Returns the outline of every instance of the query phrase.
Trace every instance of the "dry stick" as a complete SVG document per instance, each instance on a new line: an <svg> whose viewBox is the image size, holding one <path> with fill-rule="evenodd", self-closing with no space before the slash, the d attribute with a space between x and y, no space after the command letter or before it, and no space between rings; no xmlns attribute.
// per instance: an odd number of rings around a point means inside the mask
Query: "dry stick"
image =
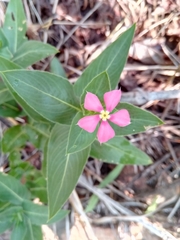
<svg viewBox="0 0 180 240"><path fill-rule="evenodd" d="M174 54L174 53L169 47L164 44L161 44L161 46L164 52L169 58L176 67L179 67L180 61L179 57Z"/></svg>
<svg viewBox="0 0 180 240"><path fill-rule="evenodd" d="M115 193L128 201L132 201L132 198L131 198L127 196L122 192L117 189L111 185L109 184L107 184L107 186L111 191L115 192ZM85 166L85 170L94 177L96 177L94 178L100 182L102 182L103 179L97 174L93 172L93 171L86 167Z"/></svg>
<svg viewBox="0 0 180 240"><path fill-rule="evenodd" d="M166 143L168 147L172 157L178 169L180 169L180 165L178 161L178 159L174 150L170 142L166 137L165 139Z"/></svg>
<svg viewBox="0 0 180 240"><path fill-rule="evenodd" d="M102 190L94 187L89 184L84 176L81 176L79 180L79 184L83 186L87 189L92 192L96 195L109 207L111 207L111 206L115 209L117 213L116 214L119 212L126 215L133 215L131 214L135 215L135 214L131 212L131 211L124 207L119 203L115 201L105 194L104 194Z"/></svg>
<svg viewBox="0 0 180 240"><path fill-rule="evenodd" d="M79 214L82 225L84 228L85 232L89 239L93 240L97 240L97 238L96 238L92 228L86 215L84 211L81 203L77 194L75 190L74 190L71 195L69 199L71 204L77 213Z"/></svg>
<svg viewBox="0 0 180 240"><path fill-rule="evenodd" d="M147 92L141 89L137 89L137 91L127 93L123 93L122 96L121 100L122 102L126 102L131 103L135 105L142 105L150 101L159 100L175 99L180 98L180 90L173 90L165 91L151 92Z"/></svg>
<svg viewBox="0 0 180 240"><path fill-rule="evenodd" d="M27 24L28 25L32 24L31 16L29 8L27 1L28 0L23 0L24 4L25 12L26 12Z"/></svg>
<svg viewBox="0 0 180 240"><path fill-rule="evenodd" d="M96 22L90 21L85 23L77 22L64 21L54 20L53 23L55 25L65 25L74 26L74 25L82 27L98 28L106 25L111 25L111 22L110 21L102 22Z"/></svg>
<svg viewBox="0 0 180 240"><path fill-rule="evenodd" d="M86 15L79 23L82 24L98 9L102 4L101 2L98 2ZM60 41L56 47L58 49L60 49L63 44L70 38L79 27L79 25L77 26L75 26L64 39L63 41ZM49 61L46 62L43 67L42 70L45 70L47 68L51 61L54 57L56 55L52 55L54 56L50 57Z"/></svg>
<svg viewBox="0 0 180 240"><path fill-rule="evenodd" d="M127 64L124 68L124 70L131 71L142 71L157 70L172 70L173 72L178 70L178 67L173 65L148 65L150 66L146 65L134 64L133 65L131 64Z"/></svg>
<svg viewBox="0 0 180 240"><path fill-rule="evenodd" d="M168 220L170 220L175 214L180 207L180 196L174 207L168 216Z"/></svg>
<svg viewBox="0 0 180 240"><path fill-rule="evenodd" d="M39 24L42 25L43 25L43 23L39 14L34 5L33 1L31 0L29 0L30 5L37 19Z"/></svg>
<svg viewBox="0 0 180 240"><path fill-rule="evenodd" d="M52 10L52 14L55 14L56 12L57 7L58 3L58 0L54 0L53 9Z"/></svg>
<svg viewBox="0 0 180 240"><path fill-rule="evenodd" d="M99 224L110 223L120 221L132 221L137 222L141 224L151 232L160 237L164 240L176 240L176 238L164 229L162 227L161 229L156 226L156 225L149 222L148 222L147 218L141 216L137 216L130 210L122 206L117 202L112 199L106 195L101 191L98 189L97 189L90 185L89 184L86 180L84 176L81 176L78 183L90 191L98 196L102 201L108 203L106 204L111 205L114 207L120 212L125 215L131 215L129 216L120 216L104 217L100 219L92 220L93 223Z"/></svg>

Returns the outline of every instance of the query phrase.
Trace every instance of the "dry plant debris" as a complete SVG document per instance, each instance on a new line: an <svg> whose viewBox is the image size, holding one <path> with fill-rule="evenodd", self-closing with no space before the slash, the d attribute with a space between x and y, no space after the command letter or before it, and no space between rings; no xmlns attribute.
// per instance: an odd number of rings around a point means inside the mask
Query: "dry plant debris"
<svg viewBox="0 0 180 240"><path fill-rule="evenodd" d="M74 193L79 204L75 205L71 197L70 202L77 215L76 222L83 215L88 226L84 239L102 239L180 239L180 105L180 0L106 0L102 1L92 0L49 0L23 0L28 22L28 29L27 36L31 39L35 39L50 43L59 49L58 59L62 64L71 82L75 82L82 71L110 42L114 41L121 32L136 22L137 26L134 41L131 48L127 64L121 77L120 85L124 95L124 100L139 105L143 108L151 111L164 120L164 125L156 129L150 130L144 133L128 137L133 143L152 157L154 163L148 167L138 166L125 166L117 178L110 184L101 190L96 187L115 166L99 162L94 158L89 162L82 176L84 180L80 180L77 190L78 195ZM93 192L99 196L100 201L92 213L87 215L83 210ZM36 69L48 70L51 58L32 66ZM2 0L0 7L0 25L3 21L5 4ZM154 209L148 212L148 206L156 205ZM80 235L73 238L71 234L71 240L82 239ZM101 224L102 228L90 226L93 224ZM85 225L80 221L80 228L85 229ZM70 223L66 221L66 226L70 227Z"/></svg>

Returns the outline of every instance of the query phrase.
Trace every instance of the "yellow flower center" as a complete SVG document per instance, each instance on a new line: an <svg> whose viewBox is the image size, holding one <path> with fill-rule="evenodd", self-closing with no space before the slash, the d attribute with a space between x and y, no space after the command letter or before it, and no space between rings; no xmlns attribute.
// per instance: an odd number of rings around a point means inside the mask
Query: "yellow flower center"
<svg viewBox="0 0 180 240"><path fill-rule="evenodd" d="M99 115L100 119L102 119L103 121L107 121L107 119L110 119L109 111L102 110L100 113L102 114Z"/></svg>

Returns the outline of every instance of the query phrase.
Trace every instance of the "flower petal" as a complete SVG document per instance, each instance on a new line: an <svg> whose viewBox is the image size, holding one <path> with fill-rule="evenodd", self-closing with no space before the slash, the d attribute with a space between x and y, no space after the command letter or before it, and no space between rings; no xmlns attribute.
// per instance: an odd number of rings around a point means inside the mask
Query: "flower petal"
<svg viewBox="0 0 180 240"><path fill-rule="evenodd" d="M110 117L109 121L110 121L117 125L121 127L124 127L130 124L130 117L129 113L126 109L122 109L115 113L110 115Z"/></svg>
<svg viewBox="0 0 180 240"><path fill-rule="evenodd" d="M86 116L80 119L77 124L78 126L86 131L91 133L95 131L93 130L95 130L98 123L99 123L100 119L99 115L94 115L90 116Z"/></svg>
<svg viewBox="0 0 180 240"><path fill-rule="evenodd" d="M106 92L104 95L104 101L106 106L106 110L110 112L115 108L120 101L121 95L121 90L114 90L112 91Z"/></svg>
<svg viewBox="0 0 180 240"><path fill-rule="evenodd" d="M98 130L97 137L99 142L102 143L106 142L115 136L115 132L114 131L107 121L102 121Z"/></svg>
<svg viewBox="0 0 180 240"><path fill-rule="evenodd" d="M103 110L102 104L101 103L97 96L95 94L88 92L85 97L84 106L84 108L91 111L100 112L102 110Z"/></svg>

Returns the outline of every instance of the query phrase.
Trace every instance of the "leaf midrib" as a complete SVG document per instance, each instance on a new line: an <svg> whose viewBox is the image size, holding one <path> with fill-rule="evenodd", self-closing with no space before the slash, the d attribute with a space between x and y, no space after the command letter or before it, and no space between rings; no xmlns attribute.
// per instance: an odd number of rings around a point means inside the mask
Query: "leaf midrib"
<svg viewBox="0 0 180 240"><path fill-rule="evenodd" d="M37 216L48 217L48 215L43 213L39 213L26 210L24 210L24 213L34 216Z"/></svg>
<svg viewBox="0 0 180 240"><path fill-rule="evenodd" d="M1 185L5 187L3 188L5 188L14 196L22 202L23 200L20 196L19 198L19 194L18 196L14 191L11 190L13 189L10 188L1 181L0 184Z"/></svg>
<svg viewBox="0 0 180 240"><path fill-rule="evenodd" d="M19 139L17 138L24 134L26 133L22 131L21 133L20 131L20 133L16 135L16 137L12 139L12 140L8 146L8 149L10 149L10 148L15 141L17 139ZM10 146L10 147L9 148L9 146Z"/></svg>
<svg viewBox="0 0 180 240"><path fill-rule="evenodd" d="M57 98L54 96L42 91L35 87L24 82L17 78L13 78L15 79L22 83L23 84L27 86L36 90L36 91L41 93L41 94L46 96L46 95L53 99L54 99L59 102L63 103L63 104L68 106L78 111L82 111L81 110L73 105L70 104L66 102L61 99ZM10 81L7 80L7 77L6 80L7 81L8 81L8 82L14 90L16 93L16 91ZM27 101L21 96L20 97L24 99L25 103Z"/></svg>
<svg viewBox="0 0 180 240"><path fill-rule="evenodd" d="M30 53L37 53L37 49L35 50L27 51L24 53L20 55L18 55L18 56L13 58L13 61L17 61L18 59L23 57L29 54ZM40 50L42 49L38 50L38 54L41 53L47 52L47 50L46 49L42 50ZM48 49L48 51L49 51L49 50Z"/></svg>
<svg viewBox="0 0 180 240"><path fill-rule="evenodd" d="M59 196L60 193L63 186L65 177L66 175L67 167L69 162L70 154L68 154L66 158L66 163L64 169L64 173L62 177L61 184L59 188L59 190L57 194L56 193L56 198L54 202L54 206L56 206Z"/></svg>
<svg viewBox="0 0 180 240"><path fill-rule="evenodd" d="M106 145L111 148L116 150L117 151L124 153L127 153L129 155L126 151L124 151L120 148L116 147L113 145L111 145L107 143L103 144ZM133 145L130 145L130 148L132 146L133 148Z"/></svg>
<svg viewBox="0 0 180 240"><path fill-rule="evenodd" d="M0 94L7 91L9 90L6 88L5 88L1 90L0 89Z"/></svg>
<svg viewBox="0 0 180 240"><path fill-rule="evenodd" d="M125 42L126 42L128 37L129 37L129 34L127 34L125 39L124 37L120 48L119 47L119 51L117 51L115 55L112 59L108 66L107 65L106 72L108 70L117 56L121 50L124 46L123 46ZM120 39L122 40L121 37ZM129 33L129 32L128 31L128 33ZM131 32L130 31L130 33L131 33Z"/></svg>
<svg viewBox="0 0 180 240"><path fill-rule="evenodd" d="M45 136L47 138L49 138L49 135L48 135L42 131L38 129L31 125L27 125L39 134Z"/></svg>

